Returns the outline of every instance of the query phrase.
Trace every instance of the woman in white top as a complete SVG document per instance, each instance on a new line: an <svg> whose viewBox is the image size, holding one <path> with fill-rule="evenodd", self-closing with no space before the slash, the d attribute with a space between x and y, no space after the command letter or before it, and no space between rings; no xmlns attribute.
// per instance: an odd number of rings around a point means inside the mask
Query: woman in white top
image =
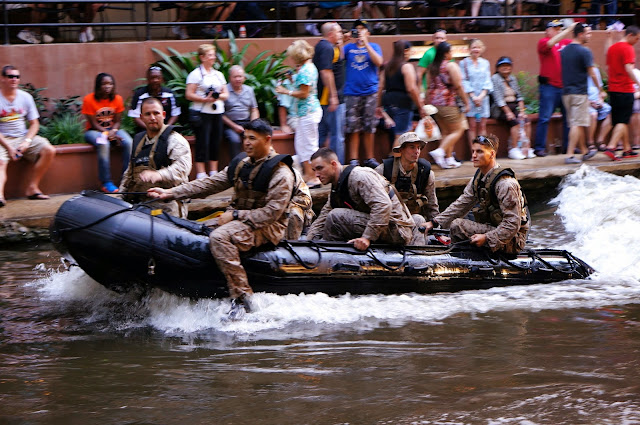
<svg viewBox="0 0 640 425"><path fill-rule="evenodd" d="M208 171L210 176L218 171L218 160L223 131L222 115L224 111L224 101L228 98L229 94L226 86L227 82L223 74L213 68L216 58L216 51L214 46L209 44L201 44L198 49L198 54L200 62L200 66L192 71L187 77L185 98L192 102L190 109L200 112L201 119L199 125L192 121L196 135L195 154L196 179L206 177Z"/></svg>

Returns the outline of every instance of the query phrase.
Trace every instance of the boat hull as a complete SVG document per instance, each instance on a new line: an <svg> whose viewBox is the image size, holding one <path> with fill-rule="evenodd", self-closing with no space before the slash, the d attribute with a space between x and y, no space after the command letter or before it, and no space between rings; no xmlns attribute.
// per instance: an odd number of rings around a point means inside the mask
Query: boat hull
<svg viewBox="0 0 640 425"><path fill-rule="evenodd" d="M509 257L462 244L453 246L399 247L374 244L368 252L362 252L345 243L319 243L303 241L286 241L275 247L268 245L243 254L242 261L254 291L281 294L291 294L323 292L329 295L352 294L387 294L451 292L500 286L525 285L585 278L593 272L592 268L566 251L554 250L531 250L517 256ZM208 230L199 224L162 215L154 216L146 206L135 206L103 194L85 193L66 201L56 214L51 228L52 239L59 251L71 262L78 265L91 277L108 288L118 291L127 291L139 286L155 287L180 296L220 298L228 296L226 282L210 254Z"/></svg>

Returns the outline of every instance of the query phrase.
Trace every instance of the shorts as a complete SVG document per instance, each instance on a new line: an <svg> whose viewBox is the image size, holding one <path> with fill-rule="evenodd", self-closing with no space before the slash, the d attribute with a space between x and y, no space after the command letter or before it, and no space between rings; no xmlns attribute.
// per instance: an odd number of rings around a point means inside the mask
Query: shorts
<svg viewBox="0 0 640 425"><path fill-rule="evenodd" d="M589 111L591 115L597 114L597 121L601 121L607 118L611 112L611 107L608 103L604 102L599 109L594 108L590 106ZM640 101L636 100L637 103L638 101L638 107L640 108ZM634 114L635 112L635 102L634 104ZM639 108L638 112L640 112Z"/></svg>
<svg viewBox="0 0 640 425"><path fill-rule="evenodd" d="M345 133L357 133L361 132L368 133L375 133L379 120L375 118L375 112L377 105L377 93L364 96L345 96L346 118Z"/></svg>
<svg viewBox="0 0 640 425"><path fill-rule="evenodd" d="M565 109L566 119L568 127L590 127L590 120L589 109L590 105L587 94L567 94L562 96L562 100Z"/></svg>
<svg viewBox="0 0 640 425"><path fill-rule="evenodd" d="M499 108L499 114L496 119L500 121L506 122L509 128L519 125L519 120L517 119L519 112L518 102L507 102L506 105L517 118L512 120L507 120L506 115L502 108Z"/></svg>
<svg viewBox="0 0 640 425"><path fill-rule="evenodd" d="M395 124L391 129L395 135L401 135L411 130L413 116L413 112L411 109L407 109L401 108L393 105L385 106L385 110L390 117L394 120Z"/></svg>
<svg viewBox="0 0 640 425"><path fill-rule="evenodd" d="M45 138L35 135L26 151L22 152L23 156L21 157L31 162L36 162L42 149L45 147L50 145L49 141ZM9 145L15 148L23 141L23 137L17 138L13 138L5 136L5 139ZM8 151L4 146L0 145L0 161L9 161Z"/></svg>
<svg viewBox="0 0 640 425"><path fill-rule="evenodd" d="M466 123L466 119L465 115L461 112L459 106L437 106L438 112L434 116L437 123L453 124L457 124Z"/></svg>
<svg viewBox="0 0 640 425"><path fill-rule="evenodd" d="M634 93L609 92L609 98L611 107L612 125L621 124L628 124L632 114L634 99Z"/></svg>

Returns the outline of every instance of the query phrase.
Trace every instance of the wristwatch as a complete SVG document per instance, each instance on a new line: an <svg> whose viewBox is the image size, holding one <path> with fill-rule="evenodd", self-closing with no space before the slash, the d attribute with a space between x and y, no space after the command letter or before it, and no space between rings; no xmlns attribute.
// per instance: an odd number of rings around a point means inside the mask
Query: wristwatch
<svg viewBox="0 0 640 425"><path fill-rule="evenodd" d="M238 220L239 218L239 212L238 210L234 210L233 209L232 216L234 220Z"/></svg>
<svg viewBox="0 0 640 425"><path fill-rule="evenodd" d="M25 142L30 143L32 142L32 139L27 137L23 139Z"/></svg>

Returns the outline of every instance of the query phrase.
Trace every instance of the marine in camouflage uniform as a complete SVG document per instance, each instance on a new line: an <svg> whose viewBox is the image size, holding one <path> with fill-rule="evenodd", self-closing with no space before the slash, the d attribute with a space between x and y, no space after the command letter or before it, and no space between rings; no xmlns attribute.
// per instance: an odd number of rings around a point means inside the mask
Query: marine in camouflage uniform
<svg viewBox="0 0 640 425"><path fill-rule="evenodd" d="M498 145L497 139L480 136L474 140L473 147L474 166L479 167L473 179L467 184L462 195L442 213L429 223L428 230L437 224L450 229L452 241L470 240L472 244L480 246L486 245L493 251L500 251L512 254L516 254L524 248L530 227L529 215L525 197L513 172L509 169L502 169L495 160L495 155ZM486 158L475 161L478 155L488 155L490 152L493 158L486 162ZM462 218L473 210L475 221Z"/></svg>
<svg viewBox="0 0 640 425"><path fill-rule="evenodd" d="M247 274L240 261L240 253L270 242L276 245L284 238L287 230L289 204L292 198L295 178L290 166L283 163L292 160L288 155L278 155L271 146L271 128L267 122L257 118L245 126L244 145L246 157L242 154L235 158L230 165L220 172L206 178L192 181L172 189L168 193L160 189L152 189L158 196L179 199L194 197L205 197L234 187L234 194L230 206L217 220L218 224L210 235L210 250L220 270L225 276L231 297L242 301L245 296L254 293L248 282ZM264 191L259 189L259 185L264 185ZM267 174L260 174L262 169ZM265 133L267 127L269 132Z"/></svg>
<svg viewBox="0 0 640 425"><path fill-rule="evenodd" d="M354 241L354 247L365 250L372 241L401 245L406 245L411 243L417 230L414 221L406 207L386 180L372 169L358 166L341 166L334 152L327 148L320 148L312 158L312 164L317 176L323 184L332 183L332 191L328 201L323 207L318 217L307 233L307 240L318 239L333 241ZM355 240L367 239L363 245Z"/></svg>
<svg viewBox="0 0 640 425"><path fill-rule="evenodd" d="M290 203L289 214L289 221L286 234L286 240L299 240L305 227L310 226L315 216L312 207L312 199L309 187L305 182L301 174L295 168L294 170L296 181L294 191L294 195Z"/></svg>
<svg viewBox="0 0 640 425"><path fill-rule="evenodd" d="M144 99L141 108L141 120L146 123L148 130L135 135L133 150L130 163L120 183L119 192L145 192L152 187L171 188L187 182L192 165L192 159L190 146L183 136L173 130L173 126L168 126L163 123L165 113L161 103L155 98ZM188 212L186 206L182 201L168 201L157 201L146 204L154 209L160 209L171 215L186 218ZM123 195L123 199L132 203L139 203L150 199L143 195ZM156 177L148 178L149 170L157 172L150 174Z"/></svg>
<svg viewBox="0 0 640 425"><path fill-rule="evenodd" d="M408 208L416 224L421 227L426 220L430 220L439 214L439 208L435 186L435 176L428 161L420 158L420 153L426 144L415 132L407 132L400 136L392 150L398 156L385 159L381 165L374 170L384 176L392 185L402 201ZM425 244L425 240L413 241L414 244Z"/></svg>

